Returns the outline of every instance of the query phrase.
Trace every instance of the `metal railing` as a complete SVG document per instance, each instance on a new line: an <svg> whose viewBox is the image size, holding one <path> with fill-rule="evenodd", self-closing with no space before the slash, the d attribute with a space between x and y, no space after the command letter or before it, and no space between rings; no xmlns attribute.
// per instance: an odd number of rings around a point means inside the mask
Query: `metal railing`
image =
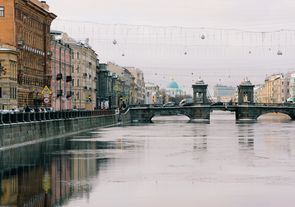
<svg viewBox="0 0 295 207"><path fill-rule="evenodd" d="M115 114L115 110L105 110L87 111L81 110L79 111L66 111L46 112L30 112L10 113L0 113L0 125L7 124L19 123L30 122L46 121L53 120L70 119L86 117L91 117L107 115L113 115Z"/></svg>

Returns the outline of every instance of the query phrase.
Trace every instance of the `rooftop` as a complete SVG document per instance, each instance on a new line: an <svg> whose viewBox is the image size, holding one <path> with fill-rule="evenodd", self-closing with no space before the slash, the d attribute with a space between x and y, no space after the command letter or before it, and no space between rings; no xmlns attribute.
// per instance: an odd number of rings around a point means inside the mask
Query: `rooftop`
<svg viewBox="0 0 295 207"><path fill-rule="evenodd" d="M177 81L176 83L173 79L172 82L169 83L167 87L167 89L179 89L179 87L177 83Z"/></svg>

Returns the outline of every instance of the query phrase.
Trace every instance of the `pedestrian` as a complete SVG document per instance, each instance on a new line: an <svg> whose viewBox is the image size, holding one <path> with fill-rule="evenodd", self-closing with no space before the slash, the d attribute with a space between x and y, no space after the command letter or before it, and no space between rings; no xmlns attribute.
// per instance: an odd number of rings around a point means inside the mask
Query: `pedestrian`
<svg viewBox="0 0 295 207"><path fill-rule="evenodd" d="M26 111L27 113L31 111L31 109L27 106L29 105L26 105L25 109L25 113Z"/></svg>

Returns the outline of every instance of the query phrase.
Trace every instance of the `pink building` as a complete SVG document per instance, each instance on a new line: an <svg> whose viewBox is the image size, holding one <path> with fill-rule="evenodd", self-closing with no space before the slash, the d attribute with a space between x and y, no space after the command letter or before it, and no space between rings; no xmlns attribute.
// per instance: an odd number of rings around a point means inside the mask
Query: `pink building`
<svg viewBox="0 0 295 207"><path fill-rule="evenodd" d="M62 32L52 31L51 33L52 37L51 44L51 49L52 53L51 60L51 72L52 76L51 83L51 88L50 88L52 92L51 97L51 106L55 111L73 109L72 104L72 78L71 73L73 66L71 60L72 50L69 45L65 43L61 40Z"/></svg>

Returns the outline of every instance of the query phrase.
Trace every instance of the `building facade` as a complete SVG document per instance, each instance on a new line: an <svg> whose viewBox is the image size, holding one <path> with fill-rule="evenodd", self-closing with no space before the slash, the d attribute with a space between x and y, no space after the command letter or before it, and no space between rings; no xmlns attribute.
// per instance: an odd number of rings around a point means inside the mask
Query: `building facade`
<svg viewBox="0 0 295 207"><path fill-rule="evenodd" d="M135 86L134 88L133 99L135 104L144 104L145 100L145 85L144 76L143 72L139 69L134 67L126 67L127 70L131 73L134 78L134 82Z"/></svg>
<svg viewBox="0 0 295 207"><path fill-rule="evenodd" d="M5 28L0 30L0 43L15 47L19 52L17 60L17 83L18 81L17 98L18 106L21 107L28 105L32 107L36 107L44 104L43 99L44 98L41 93L45 86L50 86L51 75L50 72L50 29L51 23L56 17L53 13L49 12L49 7L45 1L31 0L1 0L0 5L1 9L0 14L0 28Z"/></svg>
<svg viewBox="0 0 295 207"><path fill-rule="evenodd" d="M97 72L97 96L96 94L97 99L96 103L97 105L96 109L106 109L117 108L117 101L114 89L115 83L117 77L113 74L107 69L107 64L103 63L104 64L99 64Z"/></svg>
<svg viewBox="0 0 295 207"><path fill-rule="evenodd" d="M50 98L51 100L51 107L57 110L69 110L73 109L72 102L72 97L73 93L72 88L72 72L73 68L72 61L72 50L68 44L64 42L61 38L62 32L52 31L51 33L52 37L51 42L51 50L52 54L51 57L51 73L52 77L51 82L51 89L52 93Z"/></svg>
<svg viewBox="0 0 295 207"><path fill-rule="evenodd" d="M288 85L288 89L286 90L289 90L287 94L289 95L286 97L288 102L288 100L290 101L294 103L295 103L295 72L292 72L290 75L289 83Z"/></svg>
<svg viewBox="0 0 295 207"><path fill-rule="evenodd" d="M131 72L125 68L110 62L108 62L107 66L108 70L112 73L115 73L120 82L122 89L123 92L119 98L119 105L120 107L123 103L123 102L127 105L132 105L136 104L135 99L135 95L133 94L136 94L135 87L135 79Z"/></svg>
<svg viewBox="0 0 295 207"><path fill-rule="evenodd" d="M285 90L286 90L284 82L284 75L282 74L273 74L275 75L268 76L265 80L264 84L259 87L256 91L255 94L257 104L258 103L284 103L285 101Z"/></svg>
<svg viewBox="0 0 295 207"><path fill-rule="evenodd" d="M0 46L0 110L3 109L8 110L17 108L17 56L18 54L15 47L7 45L4 45Z"/></svg>
<svg viewBox="0 0 295 207"><path fill-rule="evenodd" d="M145 104L162 104L163 102L163 101L160 96L160 90L159 86L153 83L147 82L146 85L146 90L145 88L146 93L145 100Z"/></svg>
<svg viewBox="0 0 295 207"><path fill-rule="evenodd" d="M222 102L230 102L228 101L233 100L235 95L236 89L235 87L229 86L218 84L213 87L213 97L215 101Z"/></svg>
<svg viewBox="0 0 295 207"><path fill-rule="evenodd" d="M97 54L90 46L87 39L83 42L82 41L78 42L68 36L69 35L64 34L62 36L62 40L69 45L72 50L72 55L71 55L73 67L72 72L72 92L73 90L72 104L73 108L80 109L94 110L96 107L96 83L97 79L96 75L97 65Z"/></svg>

